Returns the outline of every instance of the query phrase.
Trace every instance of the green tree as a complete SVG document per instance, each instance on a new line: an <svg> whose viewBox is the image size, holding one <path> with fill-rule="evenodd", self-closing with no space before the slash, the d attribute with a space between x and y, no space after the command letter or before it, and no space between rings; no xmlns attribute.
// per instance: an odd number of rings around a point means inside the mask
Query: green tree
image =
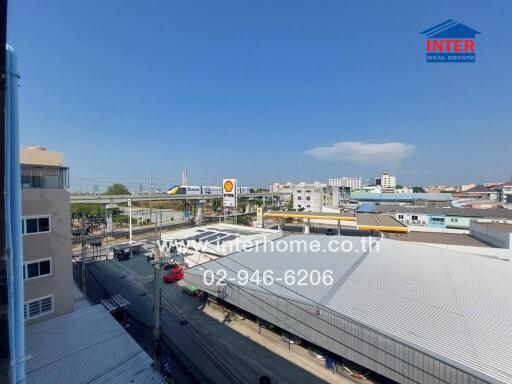
<svg viewBox="0 0 512 384"><path fill-rule="evenodd" d="M108 187L105 193L105 194L110 195L130 195L130 193L128 189L125 185L118 183L114 183Z"/></svg>
<svg viewBox="0 0 512 384"><path fill-rule="evenodd" d="M249 216L245 215L246 216L237 217L237 224L239 225L250 226L251 222L251 218Z"/></svg>
<svg viewBox="0 0 512 384"><path fill-rule="evenodd" d="M212 209L215 213L219 212L221 204L221 200L219 199L213 199L211 204L212 208Z"/></svg>
<svg viewBox="0 0 512 384"><path fill-rule="evenodd" d="M404 187L402 185L398 184L394 187L397 189L401 189Z"/></svg>
<svg viewBox="0 0 512 384"><path fill-rule="evenodd" d="M72 216L77 217L81 217L79 216L85 215L89 217L103 217L105 211L101 204L89 204L75 203L71 203L71 210Z"/></svg>
<svg viewBox="0 0 512 384"><path fill-rule="evenodd" d="M414 193L425 193L425 192L424 188L417 186L416 186L412 188Z"/></svg>

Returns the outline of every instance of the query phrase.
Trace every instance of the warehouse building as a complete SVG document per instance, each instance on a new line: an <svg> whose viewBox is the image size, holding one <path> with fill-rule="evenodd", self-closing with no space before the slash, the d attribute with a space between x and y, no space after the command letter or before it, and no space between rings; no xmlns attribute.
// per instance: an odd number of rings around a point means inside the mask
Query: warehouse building
<svg viewBox="0 0 512 384"><path fill-rule="evenodd" d="M407 225L432 227L431 228L469 229L472 222L503 223L512 223L512 210L500 208L490 208L486 209L466 208L452 207L448 208L426 207L416 207L392 205L376 205L366 211L376 213L386 213L393 216L399 221Z"/></svg>
<svg viewBox="0 0 512 384"><path fill-rule="evenodd" d="M326 350L334 359L343 357L399 383L469 383L512 383L512 284L512 259L491 257L382 238L377 239L371 250L362 253L359 238L339 236L336 240L352 242L352 250L347 252L277 252L256 248L221 258L187 270L186 280L208 293ZM287 274L299 268L307 271L332 272L333 281L322 280L322 284L313 284L313 279L303 286L295 282L284 283ZM244 270L248 272L270 270L274 281L257 285L250 282L244 284L240 280ZM292 243L299 240L318 241L325 250L333 237L311 235L291 235L275 241ZM226 272L225 285L217 285L204 278L208 271L218 273L222 270Z"/></svg>
<svg viewBox="0 0 512 384"><path fill-rule="evenodd" d="M450 202L452 201L452 195L449 193L373 193L355 192L350 195L351 199L362 203L367 202L372 202L382 204L407 204L425 206L425 205L432 206L450 206Z"/></svg>

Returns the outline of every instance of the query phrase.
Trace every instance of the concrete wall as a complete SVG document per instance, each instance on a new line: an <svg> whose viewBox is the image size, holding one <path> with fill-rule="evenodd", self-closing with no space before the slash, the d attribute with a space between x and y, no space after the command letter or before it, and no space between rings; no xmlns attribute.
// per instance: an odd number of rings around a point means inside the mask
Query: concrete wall
<svg viewBox="0 0 512 384"><path fill-rule="evenodd" d="M27 262L40 259L52 258L52 270L50 275L43 276L32 279L25 280L25 302L34 299L46 296L53 295L53 312L27 321L29 323L60 315L73 309L73 283L72 279L70 205L69 193L62 189L22 189L22 212L24 217L42 215L50 215L50 232L23 235L23 241L24 261Z"/></svg>
<svg viewBox="0 0 512 384"><path fill-rule="evenodd" d="M455 217L449 216L451 217L446 217L446 227L449 228L469 229L471 221L476 219L475 218L467 217Z"/></svg>
<svg viewBox="0 0 512 384"><path fill-rule="evenodd" d="M470 234L474 237L488 244L501 248L512 249L512 233L505 228L498 225L487 225L483 223L472 222L470 228Z"/></svg>
<svg viewBox="0 0 512 384"><path fill-rule="evenodd" d="M483 384L487 382L416 349L410 347L394 339L335 313L316 306L284 299L277 296L231 285L222 287L206 286L201 277L188 275L185 280L201 289L265 320L287 331L313 343L337 355L357 363L394 381L407 384L418 383L444 384L448 383L467 384Z"/></svg>
<svg viewBox="0 0 512 384"><path fill-rule="evenodd" d="M63 154L59 152L49 151L42 147L38 146L32 146L27 148L22 148L20 151L20 163L24 164L41 165L59 166L63 166Z"/></svg>
<svg viewBox="0 0 512 384"><path fill-rule="evenodd" d="M427 225L428 223L428 215L419 213L415 213L411 214L407 213L395 213L391 215L395 217L395 219L408 226L411 225ZM413 216L417 217L417 220L413 220Z"/></svg>

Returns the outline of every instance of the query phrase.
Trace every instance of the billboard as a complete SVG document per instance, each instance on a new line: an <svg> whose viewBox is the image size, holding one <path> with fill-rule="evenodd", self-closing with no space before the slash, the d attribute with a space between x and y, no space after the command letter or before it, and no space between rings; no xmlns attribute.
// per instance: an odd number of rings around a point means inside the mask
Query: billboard
<svg viewBox="0 0 512 384"><path fill-rule="evenodd" d="M237 180L235 179L224 179L222 185L223 200L223 204L224 208L235 208L236 206L236 202Z"/></svg>

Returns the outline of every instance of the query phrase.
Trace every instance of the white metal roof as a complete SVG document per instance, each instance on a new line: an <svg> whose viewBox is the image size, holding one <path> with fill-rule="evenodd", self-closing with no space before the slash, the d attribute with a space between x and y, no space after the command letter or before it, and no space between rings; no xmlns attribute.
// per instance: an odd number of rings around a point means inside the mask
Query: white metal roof
<svg viewBox="0 0 512 384"><path fill-rule="evenodd" d="M186 273L203 275L208 270L218 271L222 270L226 272L226 280L230 282L239 282L243 276L237 276L237 272L241 270L249 272L249 279L257 269L261 278L266 270L272 271L276 284L267 285L263 284L257 285L249 281L245 287L251 289L282 295L301 301L307 300L305 297L315 301L323 300L336 287L340 285L353 267L365 254L358 252L346 253L324 254L320 258L316 252L302 252L304 239L316 239L325 250L327 241L335 237L313 236L308 237L296 235L291 235L276 240L272 243L268 242L228 257L222 257L187 270ZM332 270L335 283L331 286L321 284L317 285L305 284L299 284L299 280L302 276L298 270L304 269L309 272L314 269L322 272L328 269ZM278 243L288 247L291 252L286 253L272 252L271 246L279 247ZM287 286L285 282L285 275L287 271L293 271L295 284ZM358 246L358 237L347 237L343 239L353 242L354 247Z"/></svg>
<svg viewBox="0 0 512 384"><path fill-rule="evenodd" d="M73 312L28 326L26 330L27 363L26 370L28 384L53 384L57 383L76 384L119 384L132 383L136 384L155 383L164 383L163 379L151 366L152 360L113 317L100 305L85 307Z"/></svg>
<svg viewBox="0 0 512 384"><path fill-rule="evenodd" d="M319 252L312 254L299 254L291 252L242 252L190 269L191 274L201 272L199 268L216 270L227 266L236 271L244 268L238 262L252 269L275 271L275 276L279 276L286 270L303 268L309 270L330 268L334 271L335 283L330 287L309 285L304 287L291 286L289 290L281 286L264 286L276 294L306 301L310 299L323 305L331 310L385 334L468 372L475 372L492 382L512 383L512 261L413 243L402 242L383 238L379 243L379 248L371 251L366 255L355 251L341 255L330 252ZM334 237L293 235L283 238L287 241L300 238L319 241L324 245ZM354 242L356 238L339 238ZM260 289L249 284L250 289ZM235 275L228 273L228 278Z"/></svg>
<svg viewBox="0 0 512 384"><path fill-rule="evenodd" d="M275 239L283 236L283 232L279 230L257 228L219 223L213 223L205 226L181 229L162 233L162 241L187 240L190 248L219 256L233 253L242 249L246 249L250 246Z"/></svg>

